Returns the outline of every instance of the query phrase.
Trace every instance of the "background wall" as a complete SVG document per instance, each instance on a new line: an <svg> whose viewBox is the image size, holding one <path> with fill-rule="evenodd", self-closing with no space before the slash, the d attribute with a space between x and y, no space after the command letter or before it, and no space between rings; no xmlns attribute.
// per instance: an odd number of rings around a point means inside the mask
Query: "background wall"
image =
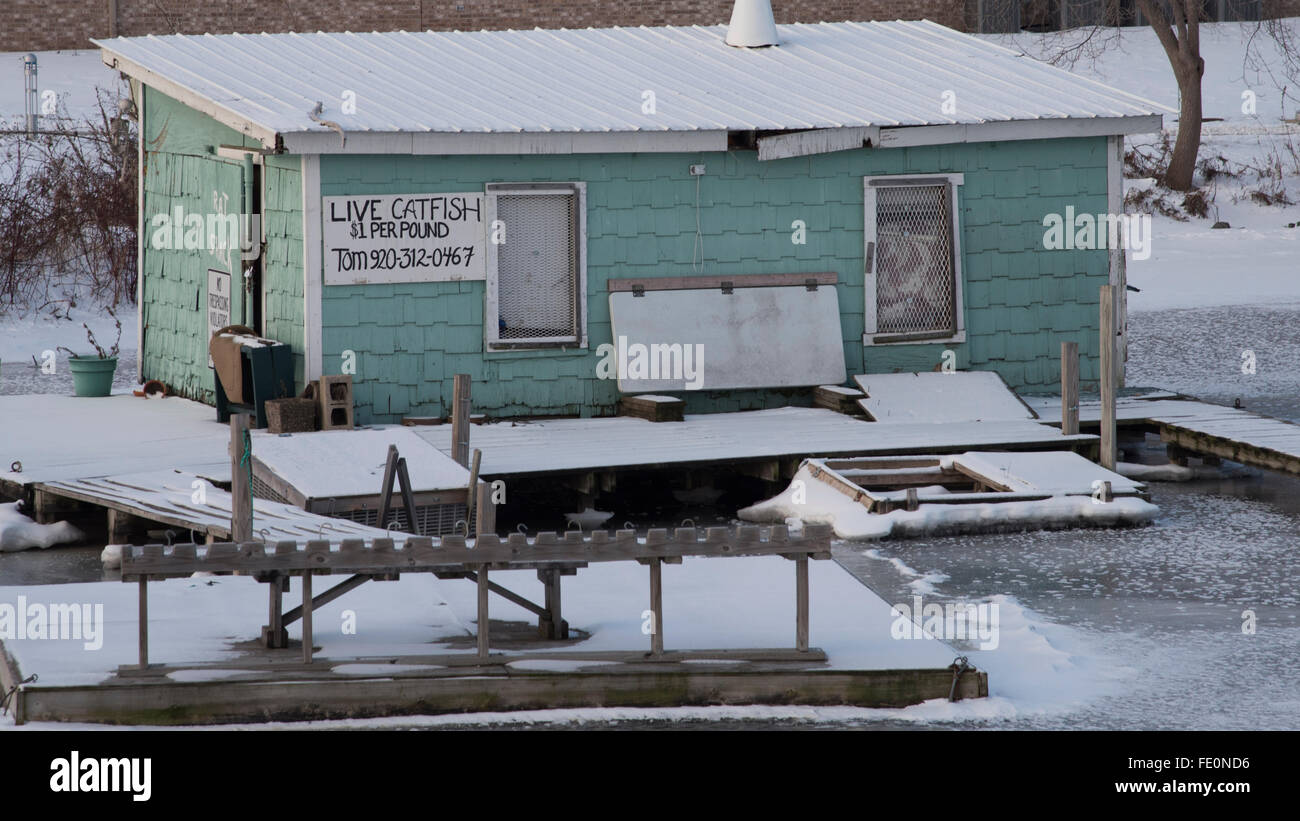
<svg viewBox="0 0 1300 821"><path fill-rule="evenodd" d="M515 0L204 0L4 0L4 24L0 28L0 51L18 51L89 48L88 38L154 34L301 31L332 31L455 30L584 27L726 24L730 18L733 0L600 0L535 0L526 3ZM777 23L885 19L930 19L959 29L964 23L964 0L773 0Z"/></svg>

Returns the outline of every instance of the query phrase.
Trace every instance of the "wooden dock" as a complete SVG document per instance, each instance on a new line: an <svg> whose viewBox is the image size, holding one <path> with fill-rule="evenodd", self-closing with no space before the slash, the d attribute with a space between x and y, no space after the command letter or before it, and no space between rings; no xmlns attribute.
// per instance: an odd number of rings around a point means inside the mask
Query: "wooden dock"
<svg viewBox="0 0 1300 821"><path fill-rule="evenodd" d="M149 526L175 529L177 541L195 540L208 543L231 539L232 495L191 473L174 470L159 471L73 480L32 483L36 519L42 522L106 514L109 544L127 544L141 541ZM254 531L269 541L319 539L338 544L344 539L404 538L404 534L387 531L343 519L314 514L289 504L253 499Z"/></svg>
<svg viewBox="0 0 1300 821"><path fill-rule="evenodd" d="M1184 398L1165 398L1167 393L1154 398L1123 398L1116 401L1116 418L1118 427L1158 434L1167 446L1171 461L1185 465L1189 454L1211 462L1225 459L1248 466L1300 476L1300 425L1240 409L1211 404ZM1080 401L1080 426L1085 427L1100 424L1100 401ZM1059 399L1034 397L1030 404L1059 407ZM1046 420L1051 418L1049 414L1039 411Z"/></svg>

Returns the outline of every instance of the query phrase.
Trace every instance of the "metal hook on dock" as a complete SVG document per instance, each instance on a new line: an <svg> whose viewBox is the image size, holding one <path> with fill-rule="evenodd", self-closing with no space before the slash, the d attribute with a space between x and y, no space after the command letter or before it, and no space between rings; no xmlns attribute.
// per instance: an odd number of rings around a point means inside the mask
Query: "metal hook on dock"
<svg viewBox="0 0 1300 821"><path fill-rule="evenodd" d="M164 532L164 537L166 541L167 546L171 546L176 534L174 530L169 529Z"/></svg>
<svg viewBox="0 0 1300 821"><path fill-rule="evenodd" d="M23 469L22 463L18 460L14 460L10 466L10 471L16 473L21 473Z"/></svg>
<svg viewBox="0 0 1300 821"><path fill-rule="evenodd" d="M528 531L526 524L521 522L517 525L516 530L527 537Z"/></svg>
<svg viewBox="0 0 1300 821"><path fill-rule="evenodd" d="M627 530L631 530L635 531L636 529L635 525L630 521L625 521L623 525L623 529Z"/></svg>
<svg viewBox="0 0 1300 821"><path fill-rule="evenodd" d="M687 522L691 528L694 529L696 528L696 523L692 518L688 517L688 518L683 519L680 525L683 528L688 526Z"/></svg>
<svg viewBox="0 0 1300 821"><path fill-rule="evenodd" d="M962 673L968 670L973 669L969 663L967 656L958 656L950 666L954 672L948 700L951 702L956 702L956 691L959 680Z"/></svg>
<svg viewBox="0 0 1300 821"><path fill-rule="evenodd" d="M460 530L462 525L464 526L463 535L468 538L469 534L469 527L467 519L458 519L453 525L453 534Z"/></svg>
<svg viewBox="0 0 1300 821"><path fill-rule="evenodd" d="M262 538L263 543L269 542L269 530L265 528L262 528L257 531Z"/></svg>

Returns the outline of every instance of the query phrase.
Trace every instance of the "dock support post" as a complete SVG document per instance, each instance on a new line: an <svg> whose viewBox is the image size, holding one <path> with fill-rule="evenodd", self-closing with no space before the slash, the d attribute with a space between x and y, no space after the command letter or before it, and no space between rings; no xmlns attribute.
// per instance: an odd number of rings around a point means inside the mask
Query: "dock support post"
<svg viewBox="0 0 1300 821"><path fill-rule="evenodd" d="M796 650L806 652L809 648L809 559L806 554L795 559L796 573Z"/></svg>
<svg viewBox="0 0 1300 821"><path fill-rule="evenodd" d="M1079 431L1079 374L1078 343L1071 341L1061 343L1061 373L1062 417L1061 430L1063 435L1076 435Z"/></svg>
<svg viewBox="0 0 1300 821"><path fill-rule="evenodd" d="M477 575L478 593L477 608L478 612L477 635L477 644L478 656L480 660L487 660L489 656L489 595L488 564L479 565Z"/></svg>
<svg viewBox="0 0 1300 821"><path fill-rule="evenodd" d="M663 655L663 640L662 636L663 626L662 583L662 559L653 557L649 560L650 576L650 595L653 620L651 639L651 654L656 655Z"/></svg>
<svg viewBox="0 0 1300 821"><path fill-rule="evenodd" d="M463 467L469 467L469 432L471 409L471 379L469 374L455 374L453 385L452 420L452 458Z"/></svg>
<svg viewBox="0 0 1300 821"><path fill-rule="evenodd" d="M268 584L269 590L268 621L262 632L262 645L269 649L283 648L287 647L287 633L284 626L282 595L287 586L288 577L276 574L270 578Z"/></svg>
<svg viewBox="0 0 1300 821"><path fill-rule="evenodd" d="M302 577L302 628L303 644L302 651L304 664L312 664L313 648L313 626L312 575L309 569Z"/></svg>
<svg viewBox="0 0 1300 821"><path fill-rule="evenodd" d="M562 617L561 592L561 572L556 569L539 569L537 573L539 581L543 582L545 595L544 602L547 615L539 618L539 632L544 639L565 639L569 637L567 624Z"/></svg>
<svg viewBox="0 0 1300 821"><path fill-rule="evenodd" d="M1117 386L1117 377L1115 367L1115 356L1116 340L1115 333L1114 286L1106 285L1100 287L1100 333L1101 401L1100 464L1105 468L1113 471L1116 466L1116 414L1115 397Z"/></svg>
<svg viewBox="0 0 1300 821"><path fill-rule="evenodd" d="M478 480L481 461L481 453L480 449L474 449L469 483L467 491L466 533L468 537L470 527L475 525L475 533L478 534L476 515L476 510L478 499Z"/></svg>
<svg viewBox="0 0 1300 821"><path fill-rule="evenodd" d="M148 668L148 616L147 593L147 577L141 576L138 582L138 654L139 668L143 670Z"/></svg>
<svg viewBox="0 0 1300 821"><path fill-rule="evenodd" d="M250 426L250 416L242 413L232 414L230 421L231 437L230 441L232 514L231 529L231 541L238 544L253 540L253 515L250 480L251 466L244 463L244 440Z"/></svg>

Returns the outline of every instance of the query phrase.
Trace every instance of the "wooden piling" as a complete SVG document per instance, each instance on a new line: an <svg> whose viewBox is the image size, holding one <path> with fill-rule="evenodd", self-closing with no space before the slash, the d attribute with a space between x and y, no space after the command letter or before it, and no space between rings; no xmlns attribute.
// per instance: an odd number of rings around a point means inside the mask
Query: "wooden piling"
<svg viewBox="0 0 1300 821"><path fill-rule="evenodd" d="M650 590L651 608L653 616L653 630L651 634L651 651L654 656L663 654L662 621L663 614L662 597L662 560L658 558L649 559L650 575Z"/></svg>
<svg viewBox="0 0 1300 821"><path fill-rule="evenodd" d="M809 558L805 555L795 559L796 571L796 649L800 651L807 651L809 647Z"/></svg>
<svg viewBox="0 0 1300 821"><path fill-rule="evenodd" d="M149 664L148 659L148 632L147 577L141 577L138 582L138 660L140 669L147 669Z"/></svg>
<svg viewBox="0 0 1300 821"><path fill-rule="evenodd" d="M489 598L488 565L484 564L479 566L477 573L478 593L477 608L478 612L477 635L477 643L478 657L483 660L489 659Z"/></svg>
<svg viewBox="0 0 1300 821"><path fill-rule="evenodd" d="M253 515L250 478L250 467L243 462L244 450L244 438L248 431L251 416L241 413L231 415L230 424L230 451L232 484L231 488L232 502L231 541L238 543L252 541L253 533Z"/></svg>
<svg viewBox="0 0 1300 821"><path fill-rule="evenodd" d="M1061 343L1061 373L1062 417L1061 431L1065 435L1076 435L1079 431L1079 372L1078 343L1071 341Z"/></svg>
<svg viewBox="0 0 1300 821"><path fill-rule="evenodd" d="M302 628L303 644L302 651L303 663L308 664L312 663L313 647L313 608L312 575L309 570L302 577Z"/></svg>
<svg viewBox="0 0 1300 821"><path fill-rule="evenodd" d="M452 455L455 461L468 468L471 406L471 380L469 374L455 374L453 385L452 420Z"/></svg>
<svg viewBox="0 0 1300 821"><path fill-rule="evenodd" d="M1116 444L1116 404L1117 375L1115 368L1115 354L1116 342L1114 322L1115 318L1114 285L1100 286L1100 312L1101 422L1099 463L1108 470L1115 470L1117 457Z"/></svg>
<svg viewBox="0 0 1300 821"><path fill-rule="evenodd" d="M475 534L477 531L475 514L476 510L478 479L481 461L481 450L474 448L467 495L466 530L467 537L470 526L475 526Z"/></svg>

